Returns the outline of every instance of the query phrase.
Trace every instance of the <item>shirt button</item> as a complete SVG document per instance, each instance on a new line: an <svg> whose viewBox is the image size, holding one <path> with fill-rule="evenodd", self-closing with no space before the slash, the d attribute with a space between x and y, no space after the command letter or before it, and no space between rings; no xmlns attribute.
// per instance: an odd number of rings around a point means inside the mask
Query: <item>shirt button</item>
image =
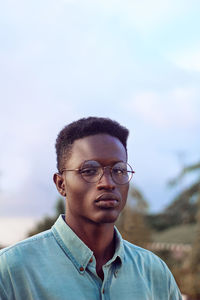
<svg viewBox="0 0 200 300"><path fill-rule="evenodd" d="M103 289L102 293L104 294L105 290Z"/></svg>
<svg viewBox="0 0 200 300"><path fill-rule="evenodd" d="M93 262L93 258L90 258L89 263L92 263Z"/></svg>
<svg viewBox="0 0 200 300"><path fill-rule="evenodd" d="M81 272L85 270L83 269L85 268L81 267L79 269Z"/></svg>

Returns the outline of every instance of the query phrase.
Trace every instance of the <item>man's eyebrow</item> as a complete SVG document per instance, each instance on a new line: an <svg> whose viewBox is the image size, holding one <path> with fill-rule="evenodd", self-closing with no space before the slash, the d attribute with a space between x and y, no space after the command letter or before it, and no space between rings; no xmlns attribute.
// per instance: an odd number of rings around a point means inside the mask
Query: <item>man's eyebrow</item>
<svg viewBox="0 0 200 300"><path fill-rule="evenodd" d="M87 160L82 163L82 165L85 165L83 164L91 161L95 161L97 162L102 166L109 166L109 165L111 166L117 163L121 162L126 163L126 161L117 159L115 159L105 162L107 163L101 162L101 159L89 159L91 160Z"/></svg>

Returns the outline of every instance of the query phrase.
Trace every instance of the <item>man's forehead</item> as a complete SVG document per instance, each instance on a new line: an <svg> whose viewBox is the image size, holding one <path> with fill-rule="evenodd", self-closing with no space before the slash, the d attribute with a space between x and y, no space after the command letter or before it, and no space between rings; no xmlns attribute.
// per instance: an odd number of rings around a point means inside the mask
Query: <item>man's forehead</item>
<svg viewBox="0 0 200 300"><path fill-rule="evenodd" d="M93 135L78 139L73 143L70 153L70 157L67 161L67 165L69 163L82 162L86 160L102 160L125 161L127 158L126 151L123 145L118 138L112 136L107 134L96 134L98 135Z"/></svg>
<svg viewBox="0 0 200 300"><path fill-rule="evenodd" d="M111 147L114 146L118 145L117 146L125 149L124 146L118 138L108 134L103 133L99 134L91 135L75 140L72 146L72 150L74 147L74 149L78 148L78 149L90 147L105 146Z"/></svg>

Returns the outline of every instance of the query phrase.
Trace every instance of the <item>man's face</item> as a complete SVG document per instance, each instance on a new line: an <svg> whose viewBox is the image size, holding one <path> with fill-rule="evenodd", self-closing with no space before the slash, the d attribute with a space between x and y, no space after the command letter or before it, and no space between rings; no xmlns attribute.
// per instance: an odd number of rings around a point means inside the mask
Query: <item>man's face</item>
<svg viewBox="0 0 200 300"><path fill-rule="evenodd" d="M66 207L66 220L69 225L76 224L74 223L85 224L82 222L99 223L114 223L118 217L126 202L129 184L121 185L115 183L112 179L108 167L100 180L95 183L88 183L82 178L81 174L76 171L65 171L62 176L64 181L63 182L67 200ZM106 134L97 134L79 139L75 141L72 147L72 153L69 159L65 163L64 169L79 169L84 161L93 160L97 161L103 166L112 166L117 162L122 161L126 162L126 152L124 147L120 141L116 138Z"/></svg>

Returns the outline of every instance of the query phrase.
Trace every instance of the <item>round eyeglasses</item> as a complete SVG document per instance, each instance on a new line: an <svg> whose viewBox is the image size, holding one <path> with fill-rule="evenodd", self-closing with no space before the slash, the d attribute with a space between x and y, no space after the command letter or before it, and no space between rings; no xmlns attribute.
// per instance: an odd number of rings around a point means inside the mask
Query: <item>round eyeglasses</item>
<svg viewBox="0 0 200 300"><path fill-rule="evenodd" d="M113 181L117 184L121 185L126 184L130 181L132 177L134 172L132 168L128 163L122 162L118 162L111 166L103 166L98 162L93 160L84 161L80 168L74 169L63 169L61 173L61 174L65 171L77 171L87 183L95 183L99 181L102 177L104 175L105 169L109 169L110 174Z"/></svg>

